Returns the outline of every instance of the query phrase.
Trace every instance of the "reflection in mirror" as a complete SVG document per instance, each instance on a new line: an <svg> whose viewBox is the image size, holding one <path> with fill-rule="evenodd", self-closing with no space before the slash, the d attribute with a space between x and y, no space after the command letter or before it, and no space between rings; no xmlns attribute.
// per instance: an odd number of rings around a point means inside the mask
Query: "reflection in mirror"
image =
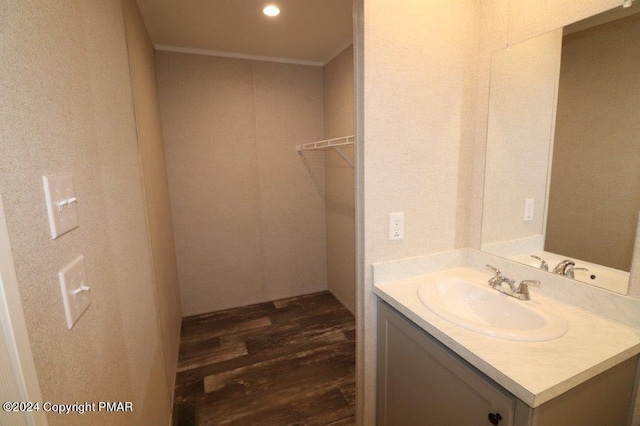
<svg viewBox="0 0 640 426"><path fill-rule="evenodd" d="M542 35L492 54L482 234L482 250L626 295L640 207L640 77L640 6L617 9Z"/></svg>

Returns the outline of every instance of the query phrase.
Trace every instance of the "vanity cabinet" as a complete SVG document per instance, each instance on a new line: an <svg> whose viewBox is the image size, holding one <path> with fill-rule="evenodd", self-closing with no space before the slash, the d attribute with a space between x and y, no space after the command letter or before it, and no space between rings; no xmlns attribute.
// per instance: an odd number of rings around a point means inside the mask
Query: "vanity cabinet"
<svg viewBox="0 0 640 426"><path fill-rule="evenodd" d="M378 323L377 424L391 426L444 426L487 425L498 424L502 426L550 426L627 425L634 389L637 356L622 363L534 409L528 406L385 303L378 301ZM514 360L526 368L526 360ZM487 337L487 343L491 344L492 338Z"/></svg>

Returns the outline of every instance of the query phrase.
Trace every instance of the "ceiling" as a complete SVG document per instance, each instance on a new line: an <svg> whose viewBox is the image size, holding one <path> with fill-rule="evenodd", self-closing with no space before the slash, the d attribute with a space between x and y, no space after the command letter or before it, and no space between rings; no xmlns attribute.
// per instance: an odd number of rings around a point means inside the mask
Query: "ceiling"
<svg viewBox="0 0 640 426"><path fill-rule="evenodd" d="M352 0L137 0L152 41L157 49L257 59L263 59L322 66L349 45L352 39ZM277 5L281 10L280 16L269 18L263 14L262 9L268 4Z"/></svg>
<svg viewBox="0 0 640 426"><path fill-rule="evenodd" d="M580 31L599 25L600 25L632 15L640 12L640 3L626 7L616 7L607 11L587 18L564 27L563 34L565 36Z"/></svg>

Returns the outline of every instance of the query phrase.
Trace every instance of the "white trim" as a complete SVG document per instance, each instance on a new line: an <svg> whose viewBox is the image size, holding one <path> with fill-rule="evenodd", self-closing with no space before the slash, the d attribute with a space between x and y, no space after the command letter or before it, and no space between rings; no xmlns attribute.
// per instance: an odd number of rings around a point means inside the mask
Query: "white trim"
<svg viewBox="0 0 640 426"><path fill-rule="evenodd" d="M241 59L282 63L301 65L314 66L322 67L326 63L320 62L297 60L284 58L250 55L235 53L192 48L180 47L156 44L154 46L156 50L163 51L211 56L223 57Z"/></svg>
<svg viewBox="0 0 640 426"><path fill-rule="evenodd" d="M15 379L22 395L23 401L38 402L42 403L42 398L25 321L11 249L2 201L0 196L0 315L3 319L0 323L5 334L9 354L12 361ZM44 410L35 412L25 413L29 425L48 425Z"/></svg>
<svg viewBox="0 0 640 426"><path fill-rule="evenodd" d="M344 45L327 60L325 61L323 65L327 65L329 63L338 56L345 50L350 46L353 45L353 40L350 40Z"/></svg>

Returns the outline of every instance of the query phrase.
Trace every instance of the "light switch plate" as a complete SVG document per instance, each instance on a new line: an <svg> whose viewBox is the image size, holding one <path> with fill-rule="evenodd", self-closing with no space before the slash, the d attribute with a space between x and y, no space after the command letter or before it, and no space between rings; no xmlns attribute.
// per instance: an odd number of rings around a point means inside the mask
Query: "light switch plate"
<svg viewBox="0 0 640 426"><path fill-rule="evenodd" d="M51 176L43 176L43 181L52 238L55 239L67 232L78 227L78 221L76 207L77 202L75 196L73 186L73 179L71 174L62 174Z"/></svg>
<svg viewBox="0 0 640 426"><path fill-rule="evenodd" d="M81 255L72 262L63 268L59 273L59 277L68 329L71 329L86 309L87 309L91 302L85 268L84 257Z"/></svg>

